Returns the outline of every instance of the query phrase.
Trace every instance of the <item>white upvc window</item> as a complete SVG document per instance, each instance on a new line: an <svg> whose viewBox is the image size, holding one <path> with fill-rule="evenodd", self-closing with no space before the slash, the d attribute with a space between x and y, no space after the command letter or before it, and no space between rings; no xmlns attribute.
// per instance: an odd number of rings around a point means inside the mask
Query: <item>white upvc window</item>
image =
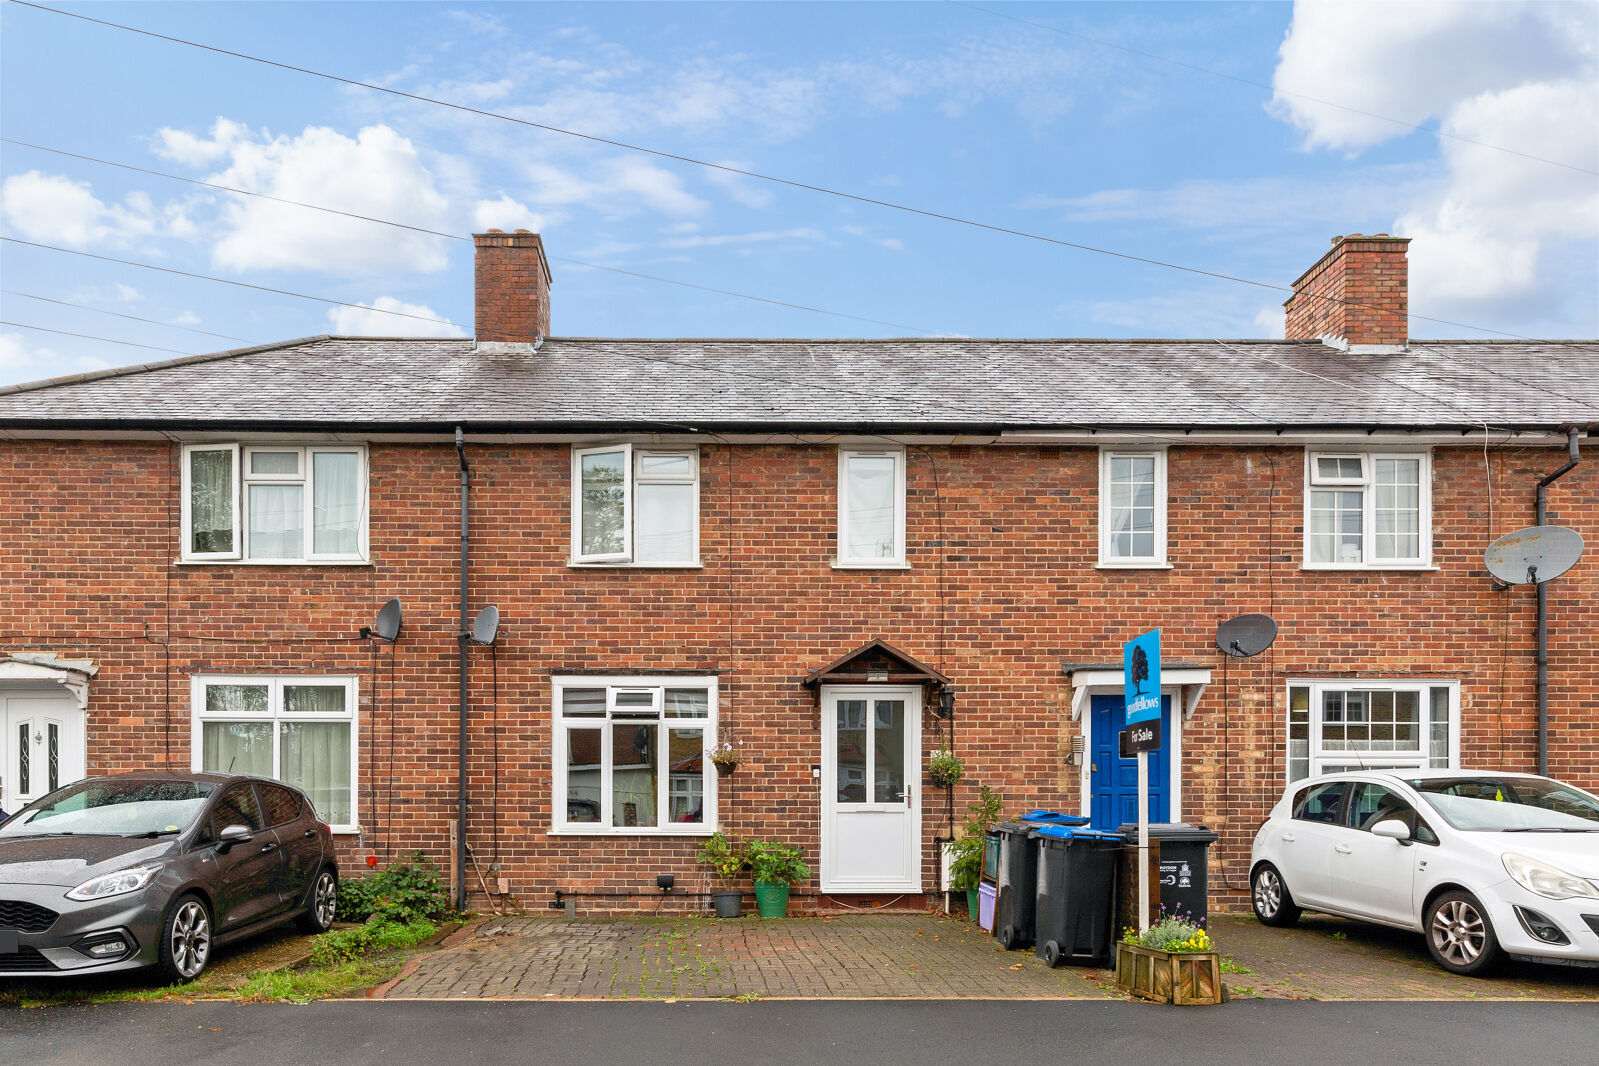
<svg viewBox="0 0 1599 1066"><path fill-rule="evenodd" d="M185 444L182 456L182 560L193 562L226 561L261 563L357 563L367 561L368 476L366 448L356 445L223 444Z"/></svg>
<svg viewBox="0 0 1599 1066"><path fill-rule="evenodd" d="M697 449L669 449L622 444L572 449L571 559L574 564L657 566L699 566L699 457Z"/></svg>
<svg viewBox="0 0 1599 1066"><path fill-rule="evenodd" d="M357 680L350 676L197 676L191 680L191 768L196 771L249 774L272 778L301 789L311 799L318 816L337 832L358 832Z"/></svg>
<svg viewBox="0 0 1599 1066"><path fill-rule="evenodd" d="M557 676L552 679L554 737L552 832L579 835L707 835L716 830L716 773L708 755L715 742L718 688L716 677Z"/></svg>
<svg viewBox="0 0 1599 1066"><path fill-rule="evenodd" d="M836 566L844 568L902 568L906 566L905 528L906 494L905 453L903 448L849 448L839 448L838 485L838 551Z"/></svg>
<svg viewBox="0 0 1599 1066"><path fill-rule="evenodd" d="M1313 569L1386 568L1419 568L1431 565L1430 458L1426 453L1309 451L1306 462L1304 567Z"/></svg>
<svg viewBox="0 0 1599 1066"><path fill-rule="evenodd" d="M1455 768L1459 766L1459 682L1446 680L1339 679L1335 680L1292 680L1287 685L1288 727L1287 771L1289 782L1323 774L1366 769L1400 769Z"/></svg>
<svg viewBox="0 0 1599 1066"><path fill-rule="evenodd" d="M1166 561L1167 492L1166 485L1166 454L1164 450L1132 451L1106 449L1100 453L1099 567L1165 567Z"/></svg>

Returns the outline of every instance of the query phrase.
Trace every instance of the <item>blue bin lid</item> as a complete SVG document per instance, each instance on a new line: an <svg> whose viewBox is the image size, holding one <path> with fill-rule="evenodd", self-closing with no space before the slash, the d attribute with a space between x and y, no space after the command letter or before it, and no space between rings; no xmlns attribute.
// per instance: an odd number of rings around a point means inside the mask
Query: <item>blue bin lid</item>
<svg viewBox="0 0 1599 1066"><path fill-rule="evenodd" d="M1093 839L1120 842L1125 842L1125 837L1120 833L1082 828L1077 826L1047 825L1034 830L1034 836L1058 839Z"/></svg>
<svg viewBox="0 0 1599 1066"><path fill-rule="evenodd" d="M1039 809L1026 812L1021 815L1019 821L1037 823L1055 825L1078 826L1087 825L1090 819L1086 817Z"/></svg>

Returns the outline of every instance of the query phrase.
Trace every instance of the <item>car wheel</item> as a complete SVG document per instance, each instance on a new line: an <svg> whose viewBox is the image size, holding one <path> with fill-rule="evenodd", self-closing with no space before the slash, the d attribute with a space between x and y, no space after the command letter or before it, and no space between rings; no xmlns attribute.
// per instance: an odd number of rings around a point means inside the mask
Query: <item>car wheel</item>
<svg viewBox="0 0 1599 1066"><path fill-rule="evenodd" d="M1302 912L1294 902L1277 868L1265 862L1253 874L1251 890L1253 910L1258 920L1265 925L1277 927L1291 926L1297 922Z"/></svg>
<svg viewBox="0 0 1599 1066"><path fill-rule="evenodd" d="M159 965L166 976L175 982L192 981L200 976L208 964L212 948L212 928L210 912L205 904L196 894L186 894L178 899L169 911L162 933L159 955Z"/></svg>
<svg viewBox="0 0 1599 1066"><path fill-rule="evenodd" d="M1500 948L1485 909L1473 894L1458 890L1445 893L1433 901L1426 914L1425 925L1427 945L1435 961L1445 969L1458 974L1473 976L1483 975L1496 965L1500 956Z"/></svg>
<svg viewBox="0 0 1599 1066"><path fill-rule="evenodd" d="M330 870L324 869L318 873L313 885L307 909L297 917L297 925L301 931L311 934L319 934L327 931L333 923L337 905L337 878Z"/></svg>

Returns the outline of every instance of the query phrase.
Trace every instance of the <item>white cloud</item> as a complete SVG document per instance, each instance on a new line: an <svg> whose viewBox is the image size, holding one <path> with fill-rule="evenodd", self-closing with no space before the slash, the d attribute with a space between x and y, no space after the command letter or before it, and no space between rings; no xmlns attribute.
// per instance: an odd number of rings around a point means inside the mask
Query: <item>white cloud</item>
<svg viewBox="0 0 1599 1066"><path fill-rule="evenodd" d="M353 139L326 127L308 127L297 137L248 134L236 124L219 120L211 141L179 138L178 131L162 130L165 148L191 160L219 154L227 165L209 180L277 197L447 232L451 231L449 206L411 142L384 125L362 128ZM448 266L448 242L442 238L251 197L224 205L221 215L223 234L211 250L214 266L235 272L256 269L313 270L337 274L424 273L441 271Z"/></svg>
<svg viewBox="0 0 1599 1066"><path fill-rule="evenodd" d="M552 216L537 212L502 192L497 200L479 200L473 207L473 230L480 233L492 228L513 231L517 229L528 229L541 234L554 220Z"/></svg>
<svg viewBox="0 0 1599 1066"><path fill-rule="evenodd" d="M1256 328L1256 337L1267 339L1282 339L1285 335L1285 309L1280 305L1268 305L1261 308L1255 315L1253 321Z"/></svg>
<svg viewBox="0 0 1599 1066"><path fill-rule="evenodd" d="M165 127L158 131L151 149L158 156L191 168L197 168L218 162L231 154L235 146L251 138L250 130L243 124L219 117L213 124L209 138L183 130Z"/></svg>
<svg viewBox="0 0 1599 1066"><path fill-rule="evenodd" d="M459 327L425 319L442 317L425 305L405 303L395 298L385 296L358 307L333 307L327 312L331 334L343 336L460 337L468 335Z"/></svg>
<svg viewBox="0 0 1599 1066"><path fill-rule="evenodd" d="M707 180L723 189L735 201L745 206L763 209L773 201L773 193L770 187L741 175L722 170L708 169L703 172ZM754 170L753 165L747 162L724 161L720 164L740 170Z"/></svg>
<svg viewBox="0 0 1599 1066"><path fill-rule="evenodd" d="M91 184L32 170L8 177L0 188L0 209L9 224L30 240L81 248L93 245L124 244L138 238L184 229L182 208L174 204L158 209L146 193L130 193L121 204L106 204L94 195Z"/></svg>
<svg viewBox="0 0 1599 1066"><path fill-rule="evenodd" d="M671 238L662 242L663 246L670 248L689 248L735 246L765 243L782 240L794 240L820 242L826 239L820 231L809 227L797 227L779 231L761 231L739 234L697 235Z"/></svg>
<svg viewBox="0 0 1599 1066"><path fill-rule="evenodd" d="M1411 237L1411 307L1416 313L1514 329L1548 328L1591 335L1599 330L1592 299L1593 249L1599 241L1599 185L1594 176L1527 156L1593 169L1599 162L1599 68L1594 41L1599 40L1599 9L1592 5L1539 5L1515 3L1354 3L1299 0L1273 84L1411 122L1440 117L1443 179L1410 197L1391 225L1392 232ZM1396 125L1278 95L1277 112L1306 131L1307 145L1355 151L1410 132ZM1413 322L1413 332L1459 334L1459 328Z"/></svg>
<svg viewBox="0 0 1599 1066"><path fill-rule="evenodd" d="M191 311L185 310L173 318L173 324L184 326L197 326L201 324L202 320L198 315Z"/></svg>
<svg viewBox="0 0 1599 1066"><path fill-rule="evenodd" d="M64 356L47 346L30 344L22 334L13 332L0 333L0 384L26 382L106 368L111 364L97 357L84 355Z"/></svg>
<svg viewBox="0 0 1599 1066"><path fill-rule="evenodd" d="M542 205L581 206L614 218L626 217L644 208L675 216L698 216L704 214L710 205L686 191L679 175L645 160L631 157L615 157L600 162L592 168L593 177L584 177L570 170L545 162L528 163L525 170L534 187L533 199Z"/></svg>

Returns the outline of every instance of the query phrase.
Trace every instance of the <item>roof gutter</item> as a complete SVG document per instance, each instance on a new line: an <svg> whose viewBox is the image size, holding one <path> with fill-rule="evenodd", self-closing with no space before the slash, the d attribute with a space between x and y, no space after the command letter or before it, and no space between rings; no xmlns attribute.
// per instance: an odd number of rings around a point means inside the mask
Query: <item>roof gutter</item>
<svg viewBox="0 0 1599 1066"><path fill-rule="evenodd" d="M1548 651L1547 632L1548 582L1541 580L1536 583L1536 618L1537 648L1536 652L1537 740L1538 774L1548 776ZM1536 490L1536 525L1547 526L1547 491L1549 486L1579 464L1579 428L1571 425L1567 429L1569 458L1566 463L1539 481Z"/></svg>
<svg viewBox="0 0 1599 1066"><path fill-rule="evenodd" d="M466 910L466 871L468 800L467 764L469 656L468 586L469 572L469 501L470 469L464 453L464 435L462 427L457 425L454 432L454 443L459 465L460 518L459 565L460 584L459 597L458 656L459 660L458 753L458 819L454 863L455 906L457 910Z"/></svg>

